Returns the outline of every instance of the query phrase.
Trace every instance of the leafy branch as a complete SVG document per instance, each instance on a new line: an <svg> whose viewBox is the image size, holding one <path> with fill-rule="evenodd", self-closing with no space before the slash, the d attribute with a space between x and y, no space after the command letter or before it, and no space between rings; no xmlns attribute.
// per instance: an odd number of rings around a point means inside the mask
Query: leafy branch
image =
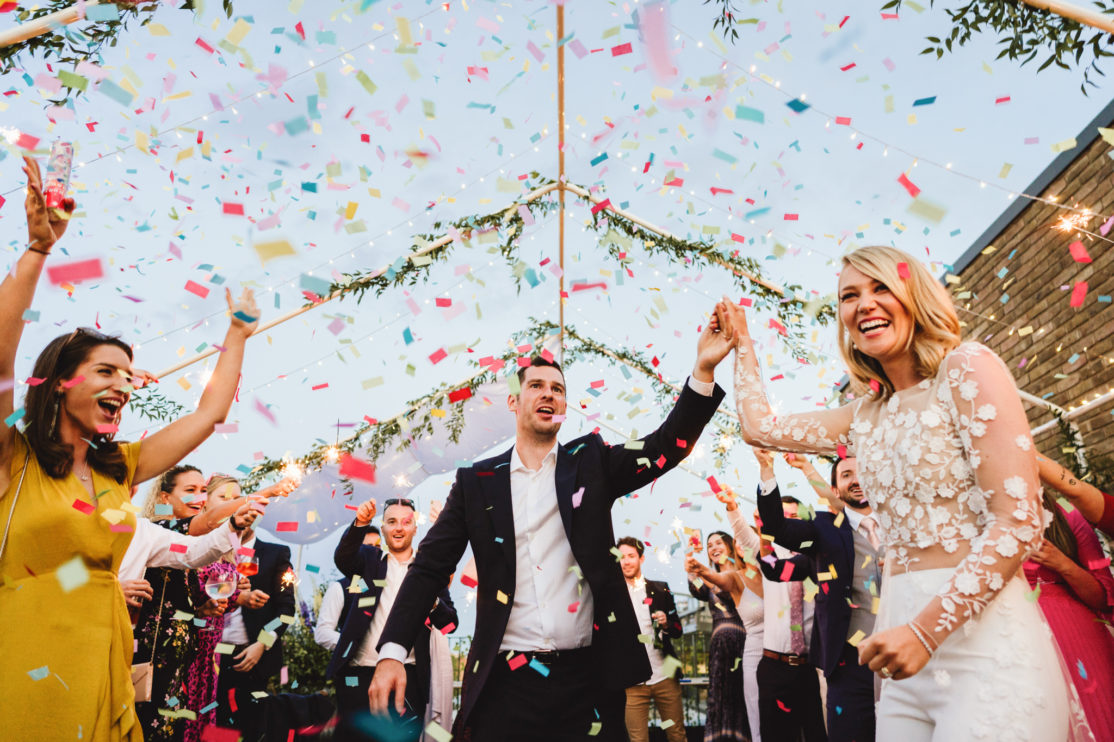
<svg viewBox="0 0 1114 742"><path fill-rule="evenodd" d="M184 411L184 407L166 396L159 390L153 387L145 387L134 392L130 398L128 404L129 408L152 421L159 422L169 422L181 416Z"/></svg>

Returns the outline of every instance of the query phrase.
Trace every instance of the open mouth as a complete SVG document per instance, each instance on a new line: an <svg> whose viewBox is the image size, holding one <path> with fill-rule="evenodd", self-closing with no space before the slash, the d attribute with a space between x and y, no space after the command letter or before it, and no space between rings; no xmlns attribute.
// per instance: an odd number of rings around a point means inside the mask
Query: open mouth
<svg viewBox="0 0 1114 742"><path fill-rule="evenodd" d="M109 419L115 419L122 409L124 402L118 398L113 398L105 397L98 400L97 403L100 408Z"/></svg>
<svg viewBox="0 0 1114 742"><path fill-rule="evenodd" d="M539 406L536 411L540 415L546 415L551 416L555 414L555 407L547 405Z"/></svg>
<svg viewBox="0 0 1114 742"><path fill-rule="evenodd" d="M873 319L869 319L859 323L858 328L861 333L868 336L879 332L890 326L890 321L878 318Z"/></svg>

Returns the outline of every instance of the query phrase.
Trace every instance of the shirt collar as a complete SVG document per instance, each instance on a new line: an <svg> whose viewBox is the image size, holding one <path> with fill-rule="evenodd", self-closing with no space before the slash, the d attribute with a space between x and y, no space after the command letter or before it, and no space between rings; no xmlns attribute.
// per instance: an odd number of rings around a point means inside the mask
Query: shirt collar
<svg viewBox="0 0 1114 742"><path fill-rule="evenodd" d="M853 531L858 531L863 520L867 514L858 512L846 506L843 511L845 517L848 521Z"/></svg>
<svg viewBox="0 0 1114 742"><path fill-rule="evenodd" d="M531 471L522 461L518 453L516 444L512 449L510 463L510 468L511 472L520 471ZM556 440L553 446L543 459L542 466L544 467L551 456L556 460L558 450L560 445Z"/></svg>

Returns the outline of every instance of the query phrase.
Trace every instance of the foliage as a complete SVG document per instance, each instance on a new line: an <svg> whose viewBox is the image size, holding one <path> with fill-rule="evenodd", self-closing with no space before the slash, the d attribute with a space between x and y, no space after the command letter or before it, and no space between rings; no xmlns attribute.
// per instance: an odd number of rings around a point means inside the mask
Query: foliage
<svg viewBox="0 0 1114 742"><path fill-rule="evenodd" d="M304 601L294 623L288 627L282 638L283 655L292 684L288 689L279 688L276 680L272 680L268 691L273 694L281 693L286 690L304 695L325 691L332 693L332 682L326 678L326 670L332 654L314 641L313 633L321 602L329 583L325 583L317 588L314 594L314 606L312 610Z"/></svg>
<svg viewBox="0 0 1114 742"><path fill-rule="evenodd" d="M713 30L720 29L725 39L729 39L734 43L738 37L738 33L734 26L737 22L735 14L736 10L735 5L735 0L704 0L705 5L713 2L722 8L713 23Z"/></svg>
<svg viewBox="0 0 1114 742"><path fill-rule="evenodd" d="M23 65L25 55L33 58L40 55L60 67L75 67L82 62L99 62L103 46L115 47L130 24L136 22L143 26L151 22L161 3L139 1L132 3L121 2L115 4L119 17L115 20L85 22L79 30L75 24L66 25L16 44L0 48L0 75ZM75 0L48 0L44 3L18 8L8 17L24 23L73 6ZM61 98L49 101L54 105L63 105L72 97L82 94L80 89L64 86ZM233 11L232 0L222 0L225 13L230 18ZM185 0L179 9L194 10L193 0Z"/></svg>
<svg viewBox="0 0 1114 742"><path fill-rule="evenodd" d="M153 387L147 387L135 391L129 399L128 406L132 410L155 422L168 422L178 418L184 411L184 407L164 395L157 389Z"/></svg>
<svg viewBox="0 0 1114 742"><path fill-rule="evenodd" d="M1069 468L1080 480L1088 482L1101 490L1108 491L1114 486L1114 460L1107 456L1097 458L1092 462L1086 454L1083 439L1077 426L1070 422L1062 411L1052 410L1058 426L1060 435L1060 451L1067 457Z"/></svg>
<svg viewBox="0 0 1114 742"><path fill-rule="evenodd" d="M1076 66L1083 66L1084 78L1080 88L1085 95L1089 86L1096 87L1091 74L1104 75L1098 65L1100 58L1114 56L1110 35L1047 10L1034 7L1015 0L970 0L956 9L945 9L952 26L947 35L925 37L930 44L921 54L934 54L939 58L957 46L964 46L976 34L993 32L997 37L1001 50L997 57L1021 62L1022 67L1044 53L1048 55L1038 68L1038 72L1052 65L1068 70ZM1093 3L1101 13L1114 13L1114 3L1100 0ZM883 11L900 9L902 0L890 0L882 7Z"/></svg>

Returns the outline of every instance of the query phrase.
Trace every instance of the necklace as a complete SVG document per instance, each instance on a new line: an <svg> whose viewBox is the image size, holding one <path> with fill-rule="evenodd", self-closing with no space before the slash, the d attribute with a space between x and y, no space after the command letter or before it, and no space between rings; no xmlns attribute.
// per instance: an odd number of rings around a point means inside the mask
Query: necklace
<svg viewBox="0 0 1114 742"><path fill-rule="evenodd" d="M79 480L85 482L89 481L91 472L89 466L87 462L85 462L85 475L78 473Z"/></svg>

